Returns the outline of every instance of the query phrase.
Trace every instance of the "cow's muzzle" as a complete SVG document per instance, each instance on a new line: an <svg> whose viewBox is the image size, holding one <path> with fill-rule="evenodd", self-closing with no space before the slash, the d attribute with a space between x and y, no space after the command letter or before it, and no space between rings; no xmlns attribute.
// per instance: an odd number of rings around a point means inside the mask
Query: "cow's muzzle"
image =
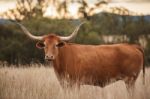
<svg viewBox="0 0 150 99"><path fill-rule="evenodd" d="M54 60L54 56L50 56L49 58L49 56L45 56L45 60L48 61L53 61Z"/></svg>

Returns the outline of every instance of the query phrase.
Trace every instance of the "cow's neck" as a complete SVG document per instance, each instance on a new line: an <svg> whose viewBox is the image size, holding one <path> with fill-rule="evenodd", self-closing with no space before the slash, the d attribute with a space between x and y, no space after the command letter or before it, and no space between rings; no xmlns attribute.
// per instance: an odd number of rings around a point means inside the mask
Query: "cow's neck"
<svg viewBox="0 0 150 99"><path fill-rule="evenodd" d="M53 60L53 65L56 72L58 72L58 74L62 73L62 70L63 72L66 67L65 66L66 60L65 62L66 58L65 60L67 54L68 53L66 53L68 49L68 45L65 45L65 47L62 47L58 49L59 54L58 55L54 61ZM69 60L68 59L68 61L69 61Z"/></svg>

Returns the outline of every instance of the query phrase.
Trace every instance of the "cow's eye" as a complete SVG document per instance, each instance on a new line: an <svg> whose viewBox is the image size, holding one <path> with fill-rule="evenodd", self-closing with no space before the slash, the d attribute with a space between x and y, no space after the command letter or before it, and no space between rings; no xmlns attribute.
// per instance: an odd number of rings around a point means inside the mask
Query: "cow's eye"
<svg viewBox="0 0 150 99"><path fill-rule="evenodd" d="M42 49L46 46L45 45L43 42L37 42L36 45L37 48Z"/></svg>
<svg viewBox="0 0 150 99"><path fill-rule="evenodd" d="M56 44L56 47L60 47L64 46L64 42L58 42L60 43Z"/></svg>

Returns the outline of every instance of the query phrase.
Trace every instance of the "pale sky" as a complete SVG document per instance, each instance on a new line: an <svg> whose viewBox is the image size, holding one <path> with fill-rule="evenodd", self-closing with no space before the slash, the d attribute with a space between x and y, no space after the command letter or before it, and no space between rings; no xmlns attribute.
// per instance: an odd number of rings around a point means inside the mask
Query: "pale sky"
<svg viewBox="0 0 150 99"><path fill-rule="evenodd" d="M129 9L130 10L134 12L137 12L145 14L150 14L150 0L107 0L110 2L108 6L122 6ZM7 11L9 9L14 8L17 0L0 0L0 13ZM69 10L70 10L73 15L76 14L77 10L77 6L79 5L76 4L72 4L74 5L71 5ZM52 10L54 8L50 7L48 8L50 9L48 9L46 14L48 15L51 13L49 12L54 13ZM99 0L88 0L88 2L91 4L94 2Z"/></svg>
<svg viewBox="0 0 150 99"><path fill-rule="evenodd" d="M15 7L16 5L15 6L16 2L15 0L0 0L0 13L7 11L7 10ZM7 2L6 3L6 1L7 1Z"/></svg>
<svg viewBox="0 0 150 99"><path fill-rule="evenodd" d="M108 1L120 2L150 2L150 0L110 0Z"/></svg>

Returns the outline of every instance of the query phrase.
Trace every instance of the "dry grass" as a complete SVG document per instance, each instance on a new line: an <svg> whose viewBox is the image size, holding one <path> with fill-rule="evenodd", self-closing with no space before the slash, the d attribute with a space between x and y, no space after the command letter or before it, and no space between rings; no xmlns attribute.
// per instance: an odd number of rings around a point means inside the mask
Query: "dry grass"
<svg viewBox="0 0 150 99"><path fill-rule="evenodd" d="M60 86L58 81L52 68L44 67L37 67L33 66L35 67L25 68L12 68L5 67L0 69L0 99L150 99L150 69L147 69L146 74L146 84L147 85L143 86L142 81L142 76L141 74L136 83L136 87L135 92L133 97L130 96L127 91L125 85L122 81L119 81L108 86L104 88L96 87L92 86L88 86L86 85L81 87L81 90L77 90L77 88L75 88L66 92L63 91Z"/></svg>

